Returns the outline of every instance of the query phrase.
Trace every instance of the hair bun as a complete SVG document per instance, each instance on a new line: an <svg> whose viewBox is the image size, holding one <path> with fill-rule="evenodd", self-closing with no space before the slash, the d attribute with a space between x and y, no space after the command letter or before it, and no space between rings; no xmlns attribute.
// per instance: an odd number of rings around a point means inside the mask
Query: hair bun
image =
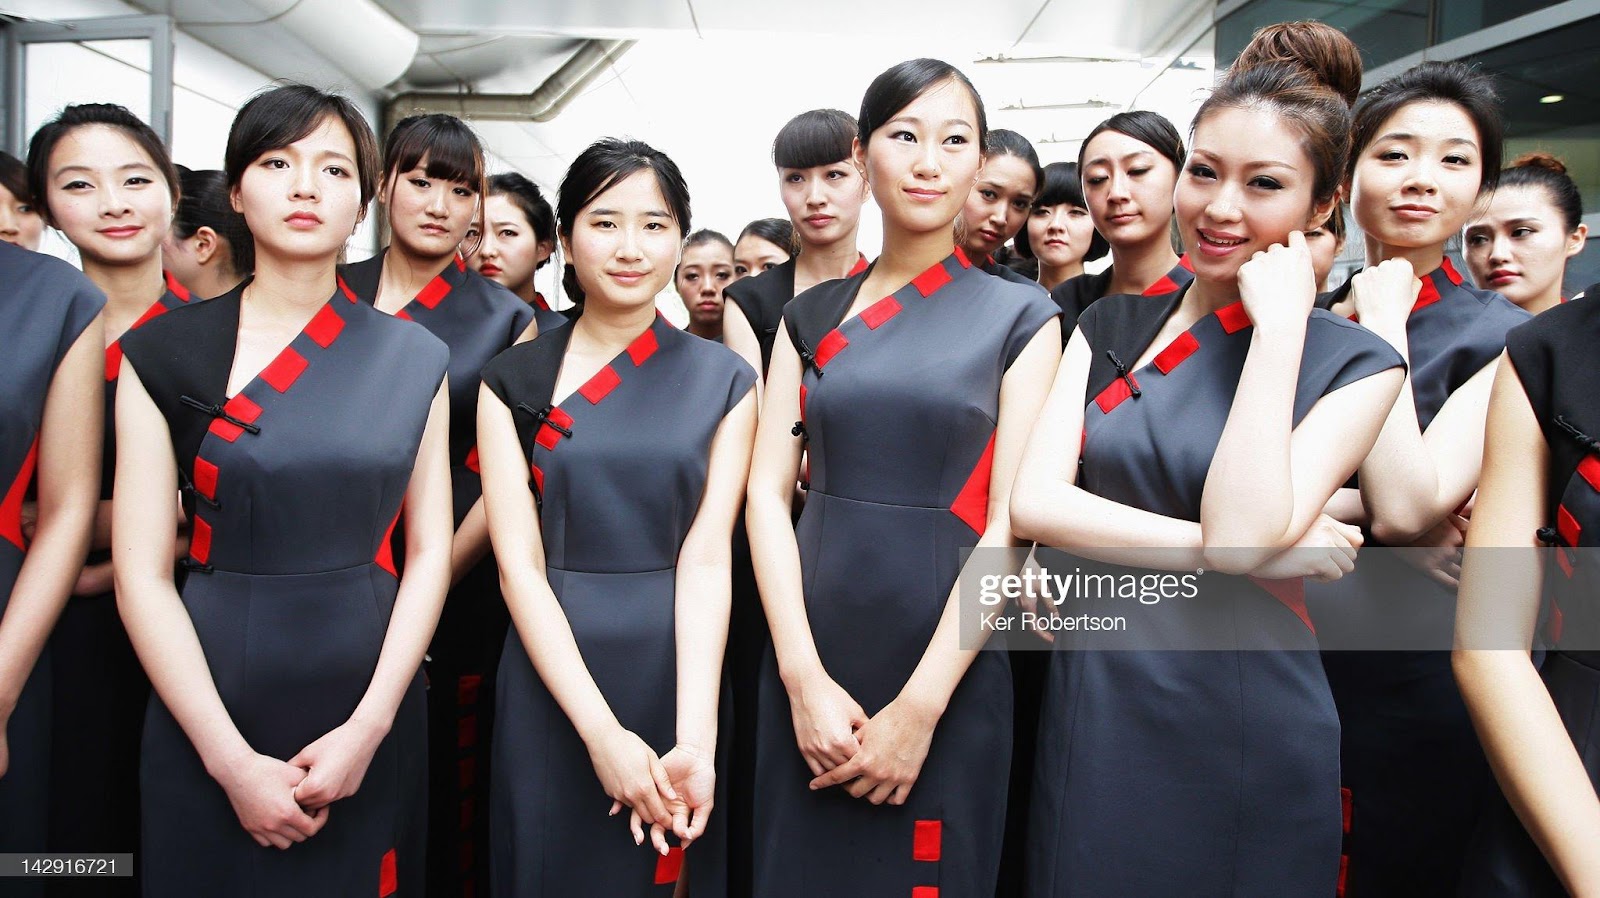
<svg viewBox="0 0 1600 898"><path fill-rule="evenodd" d="M1518 157L1511 163L1510 168L1535 168L1544 169L1560 175L1568 175L1568 169L1561 159L1547 152L1529 152Z"/></svg>
<svg viewBox="0 0 1600 898"><path fill-rule="evenodd" d="M1319 21L1299 21L1270 25L1257 30L1248 45L1241 52L1228 71L1229 77L1266 65L1275 63L1293 67L1336 93L1353 106L1361 91L1363 68L1359 49L1342 31Z"/></svg>

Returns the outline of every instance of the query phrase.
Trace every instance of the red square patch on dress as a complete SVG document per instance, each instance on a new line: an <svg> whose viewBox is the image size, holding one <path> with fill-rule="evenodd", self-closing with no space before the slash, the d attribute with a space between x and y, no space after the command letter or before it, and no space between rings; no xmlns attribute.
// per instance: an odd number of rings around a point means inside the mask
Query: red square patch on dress
<svg viewBox="0 0 1600 898"><path fill-rule="evenodd" d="M193 476L193 482L196 490L207 499L214 502L219 472L217 466L204 459L197 456L194 463Z"/></svg>
<svg viewBox="0 0 1600 898"><path fill-rule="evenodd" d="M208 564L212 538L212 527L202 518L196 516L193 521L190 544L190 555L197 562L201 564Z"/></svg>
<svg viewBox="0 0 1600 898"><path fill-rule="evenodd" d="M1237 301L1214 312L1226 333L1232 334L1252 325L1251 319L1242 302Z"/></svg>
<svg viewBox="0 0 1600 898"><path fill-rule="evenodd" d="M892 296L883 298L860 313L861 320L870 328L874 330L892 318L902 310L902 306Z"/></svg>
<svg viewBox="0 0 1600 898"><path fill-rule="evenodd" d="M915 861L934 862L940 861L942 849L942 820L917 820L914 824L913 857Z"/></svg>
<svg viewBox="0 0 1600 898"><path fill-rule="evenodd" d="M923 272L910 282L922 297L926 298L951 281L952 277L941 262Z"/></svg>
<svg viewBox="0 0 1600 898"><path fill-rule="evenodd" d="M621 383L619 375L608 365L601 368L589 381L579 388L579 393L592 404L597 404Z"/></svg>
<svg viewBox="0 0 1600 898"><path fill-rule="evenodd" d="M308 365L307 360L291 347L286 347L261 373L261 378L280 393L285 393L295 382Z"/></svg>
<svg viewBox="0 0 1600 898"><path fill-rule="evenodd" d="M833 329L819 343L814 359L817 367L824 368L832 358L849 345L849 341L839 330Z"/></svg>
<svg viewBox="0 0 1600 898"><path fill-rule="evenodd" d="M1154 366L1164 375L1168 374L1191 355L1199 349L1199 342L1190 332L1184 332L1157 355L1153 361Z"/></svg>
<svg viewBox="0 0 1600 898"><path fill-rule="evenodd" d="M435 308L439 303L451 290L451 285L440 275L429 283L415 298L417 302L429 309Z"/></svg>
<svg viewBox="0 0 1600 898"><path fill-rule="evenodd" d="M394 849L390 849L384 854L380 863L380 869L378 893L379 898L386 898L398 891L398 880L396 854Z"/></svg>
<svg viewBox="0 0 1600 898"><path fill-rule="evenodd" d="M658 856L654 878L654 883L658 885L677 882L683 862L683 850L679 847L671 847L666 855Z"/></svg>
<svg viewBox="0 0 1600 898"><path fill-rule="evenodd" d="M657 351L659 344L653 330L646 330L627 347L626 351L635 367L640 366Z"/></svg>
<svg viewBox="0 0 1600 898"><path fill-rule="evenodd" d="M308 324L305 330L308 337L325 349L331 345L343 330L345 322L330 305L324 305Z"/></svg>

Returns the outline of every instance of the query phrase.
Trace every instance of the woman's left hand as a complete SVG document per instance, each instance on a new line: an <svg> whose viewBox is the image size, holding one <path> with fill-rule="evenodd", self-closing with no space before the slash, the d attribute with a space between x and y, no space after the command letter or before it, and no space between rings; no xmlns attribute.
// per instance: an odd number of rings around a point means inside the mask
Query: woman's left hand
<svg viewBox="0 0 1600 898"><path fill-rule="evenodd" d="M677 795L677 800L669 803L672 819L672 830L685 849L704 833L714 804L716 775L713 750L680 743L662 757L661 762ZM658 824L652 827L652 841L658 848L664 844L665 829Z"/></svg>
<svg viewBox="0 0 1600 898"><path fill-rule="evenodd" d="M1274 244L1266 250L1255 253L1238 271L1238 284L1243 307L1259 332L1277 332L1285 328L1301 327L1310 315L1315 304L1316 288L1311 257L1302 232L1294 231L1289 234L1285 244Z"/></svg>
<svg viewBox="0 0 1600 898"><path fill-rule="evenodd" d="M915 707L902 697L890 702L855 733L861 746L851 759L811 781L811 789L820 789L843 784L852 797L865 798L874 804L904 805L926 759L939 714Z"/></svg>
<svg viewBox="0 0 1600 898"><path fill-rule="evenodd" d="M294 799L304 810L313 811L355 794L360 787L372 758L385 734L376 726L352 718L303 749L286 763L307 770L307 774L294 791Z"/></svg>

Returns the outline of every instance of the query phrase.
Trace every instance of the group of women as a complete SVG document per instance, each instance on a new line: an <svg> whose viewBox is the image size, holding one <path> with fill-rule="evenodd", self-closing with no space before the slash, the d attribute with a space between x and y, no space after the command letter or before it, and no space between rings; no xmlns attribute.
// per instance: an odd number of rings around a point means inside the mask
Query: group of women
<svg viewBox="0 0 1600 898"><path fill-rule="evenodd" d="M34 135L27 162L0 166L0 237L34 247L46 222L77 246L84 269L2 245L0 441L0 848L138 852L129 894L883 896L1596 894L1600 811L1590 718L1600 707L1600 662L1581 650L1532 651L1543 608L1537 569L1512 585L1460 546L1589 546L1600 530L1593 301L1562 302L1560 268L1585 240L1577 189L1549 156L1500 170L1501 125L1490 79L1459 64L1425 63L1360 96L1360 54L1336 29L1298 22L1260 31L1201 107L1186 139L1157 114L1119 113L1091 132L1076 162L1043 166L1020 134L988 128L978 91L950 64L924 58L895 65L868 85L859 113L802 112L778 133L772 152L788 222L754 222L737 241L692 227L689 189L673 161L641 141L600 139L574 159L552 207L526 178L488 175L473 131L446 114L403 119L382 145L347 100L303 85L273 87L239 110L220 172L179 172L152 130L116 105L71 106ZM1036 546L1039 562L1208 571L1203 604L1151 618L1151 645L1193 646L1188 626L1225 619L1233 650L985 651L961 639L961 549ZM1513 613L1521 651L1336 652L1319 628L1399 590L1420 606L1460 602L1462 621ZM1319 297L1343 234L1343 202L1366 237L1367 268ZM369 261L341 266L342 247L377 198L391 243ZM1427 549L1409 571L1375 570L1356 551L1374 544ZM554 256L573 309L557 314L532 283ZM867 196L882 213L882 251L869 263L856 241ZM1554 577L1569 608L1592 599L1575 553ZM691 311L688 331L669 325L654 304L671 281ZM1474 288L1444 255L1463 228ZM996 260L1011 240L1036 279Z"/></svg>

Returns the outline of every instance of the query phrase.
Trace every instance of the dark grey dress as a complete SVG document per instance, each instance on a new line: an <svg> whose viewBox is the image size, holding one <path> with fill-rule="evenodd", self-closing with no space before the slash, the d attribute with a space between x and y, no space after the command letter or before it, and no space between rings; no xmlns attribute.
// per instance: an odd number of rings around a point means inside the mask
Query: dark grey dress
<svg viewBox="0 0 1600 898"><path fill-rule="evenodd" d="M283 351L232 398L224 396L237 342L242 285L221 297L167 313L122 339L124 352L168 423L192 526L190 551L180 592L225 707L244 738L259 753L286 760L348 719L371 683L399 586L390 545L433 399L445 375L449 350L421 327L374 310L342 285ZM287 851L259 847L240 825L223 788L208 775L195 749L159 698L153 695L146 718L142 758L143 880L146 898L176 895L340 896L422 894L423 858L408 846L425 803L424 778L404 775L407 761L425 751L422 675L419 670L356 795L331 805L329 822L319 834Z"/></svg>
<svg viewBox="0 0 1600 898"><path fill-rule="evenodd" d="M661 756L676 744L676 577L679 551L697 514L708 477L711 444L725 416L754 388L755 371L727 348L683 333L659 317L628 348L558 405L550 401L572 328L558 329L503 352L485 367L482 381L513 411L538 505L548 581L566 616L587 669L621 725L636 734ZM685 852L675 847L666 858L633 843L623 815L608 817L609 803L581 737L536 672L515 627L507 636L498 675L492 804L492 894L502 898L671 896L684 860L695 898L715 898L726 893L725 818L714 809L708 831Z"/></svg>
<svg viewBox="0 0 1600 898"><path fill-rule="evenodd" d="M927 649L960 569L960 549L975 546L985 527L1001 382L1030 340L1059 312L1043 292L984 274L958 250L904 287L844 321L868 273L819 285L795 298L784 311L789 333L806 366L800 389L801 428L809 437L810 489L797 531L806 610L820 660L829 675L873 716L898 695ZM769 649L761 673L756 814L756 894L764 898L832 896L986 896L994 893L1004 825L1011 745L1012 693L1008 660L1003 651L981 652L951 696L919 776L904 806L875 806L836 787L814 792L807 787L812 775L797 747L788 697Z"/></svg>
<svg viewBox="0 0 1600 898"><path fill-rule="evenodd" d="M1063 346L1069 340L1079 318L1090 305L1105 297L1113 276L1112 268L1108 268L1097 274L1083 274L1065 281L1055 287L1050 293L1051 298L1060 306L1063 314ZM1192 261L1185 254L1169 273L1141 294L1147 296L1167 296L1193 281Z"/></svg>
<svg viewBox="0 0 1600 898"><path fill-rule="evenodd" d="M0 281L6 292L0 300L0 334L4 334L4 349L0 353L0 616L4 615L27 550L22 528L22 507L36 470L38 441L47 394L60 362L105 304L104 296L79 272L63 261L0 242ZM9 768L0 781L0 850L15 852L45 851L51 756L51 659L47 649L37 662L8 721ZM43 894L42 880L8 880L17 895ZM102 414L98 403L82 412L87 417Z"/></svg>
<svg viewBox="0 0 1600 898"><path fill-rule="evenodd" d="M1031 898L1067 896L1331 896L1338 878L1340 834L1338 722L1297 581L1264 582L1207 571L1196 602L1161 605L1130 620L1145 645L1171 645L1175 650L1071 650L1071 640L1059 638L1047 680L1037 757L1027 865ZM1199 521L1203 490L1255 332L1240 302L1204 317L1135 372L1122 365L1141 357L1180 302L1186 288L1163 297L1124 297L1091 306L1078 323L1095 356L1087 389L1079 486L1092 493L1128 506L1183 520ZM1317 309L1308 324L1292 413L1297 425L1323 395L1403 363L1381 338L1335 315ZM1038 561L1053 572L1091 566L1059 551L1040 548ZM1201 632L1224 637L1215 650L1191 651Z"/></svg>

